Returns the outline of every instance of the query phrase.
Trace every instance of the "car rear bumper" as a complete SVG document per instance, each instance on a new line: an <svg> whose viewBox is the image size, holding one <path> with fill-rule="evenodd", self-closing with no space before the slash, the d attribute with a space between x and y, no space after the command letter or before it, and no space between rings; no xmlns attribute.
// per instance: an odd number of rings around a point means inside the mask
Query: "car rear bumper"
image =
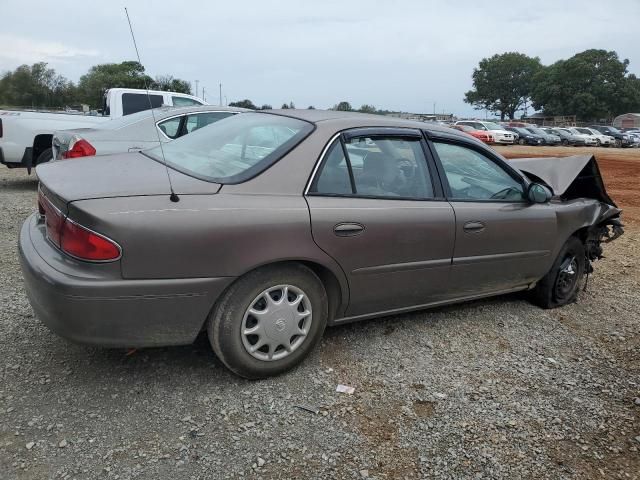
<svg viewBox="0 0 640 480"><path fill-rule="evenodd" d="M112 347L141 347L190 344L196 338L217 298L232 281L232 277L148 280L127 280L109 275L101 275L95 264L87 264L87 274L83 275L75 268L65 271L63 263L50 261L57 269L44 259L54 259L62 254L44 238L41 225L35 213L24 222L19 239L19 254L28 298L38 318L51 330L62 337L80 343Z"/></svg>

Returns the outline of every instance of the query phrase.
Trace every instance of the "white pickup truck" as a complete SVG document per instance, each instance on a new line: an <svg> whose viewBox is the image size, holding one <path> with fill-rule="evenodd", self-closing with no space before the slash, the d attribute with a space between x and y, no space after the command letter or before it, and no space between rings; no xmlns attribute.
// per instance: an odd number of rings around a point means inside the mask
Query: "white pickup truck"
<svg viewBox="0 0 640 480"><path fill-rule="evenodd" d="M162 106L182 106L207 105L204 101L194 96L174 92L156 91L149 91L149 97L145 90L137 89L113 88L105 92L101 115L63 112L52 112L29 110L0 110L0 163L10 168L24 167L29 171L38 164L49 161L52 157L52 139L54 131L67 129L92 128L111 119L150 109L150 104L155 108Z"/></svg>

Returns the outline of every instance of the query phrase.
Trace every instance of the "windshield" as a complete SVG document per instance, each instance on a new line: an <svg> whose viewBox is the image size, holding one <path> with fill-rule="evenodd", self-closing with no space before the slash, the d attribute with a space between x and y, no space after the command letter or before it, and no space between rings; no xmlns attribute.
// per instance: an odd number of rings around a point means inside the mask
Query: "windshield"
<svg viewBox="0 0 640 480"><path fill-rule="evenodd" d="M538 128L528 128L529 131L538 135L545 136L550 134Z"/></svg>
<svg viewBox="0 0 640 480"><path fill-rule="evenodd" d="M504 126L503 128L501 125L491 122L483 122L484 125L490 130L504 130Z"/></svg>
<svg viewBox="0 0 640 480"><path fill-rule="evenodd" d="M241 113L222 122L216 122L163 146L167 165L186 174L209 181L220 183L238 183L246 180L261 172L277 161L313 130L313 124L304 121L278 115L255 113ZM158 161L163 162L162 152L158 146L143 153Z"/></svg>
<svg viewBox="0 0 640 480"><path fill-rule="evenodd" d="M606 127L610 132L617 133L622 133L621 131L614 127Z"/></svg>

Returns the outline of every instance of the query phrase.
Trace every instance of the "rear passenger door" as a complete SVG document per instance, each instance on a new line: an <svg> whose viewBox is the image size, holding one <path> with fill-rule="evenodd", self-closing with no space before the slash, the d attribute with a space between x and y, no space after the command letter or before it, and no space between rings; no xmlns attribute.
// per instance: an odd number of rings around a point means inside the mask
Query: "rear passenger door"
<svg viewBox="0 0 640 480"><path fill-rule="evenodd" d="M446 298L455 227L453 209L444 199L441 186L420 131L411 129L365 129L343 132L329 144L309 185L306 196L310 211L313 237L316 243L341 265L349 281L350 300L346 316L357 316L432 303Z"/></svg>

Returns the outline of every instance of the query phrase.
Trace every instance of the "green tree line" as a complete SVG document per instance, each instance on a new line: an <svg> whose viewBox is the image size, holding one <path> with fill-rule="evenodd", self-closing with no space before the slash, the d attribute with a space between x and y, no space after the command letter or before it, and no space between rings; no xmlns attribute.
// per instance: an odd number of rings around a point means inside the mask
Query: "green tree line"
<svg viewBox="0 0 640 480"><path fill-rule="evenodd" d="M191 94L191 87L188 81L175 78L170 75L161 75L153 78L146 74L144 66L136 61L125 61L120 63L111 63L92 66L86 74L82 75L77 83L70 81L42 62L31 65L22 65L0 76L0 105L57 108L80 104L87 104L93 108L101 107L104 90L111 88L146 88Z"/></svg>
<svg viewBox="0 0 640 480"><path fill-rule="evenodd" d="M590 49L547 66L543 65L538 57L532 57L516 52L509 52L482 59L472 73L473 89L465 93L464 101L479 109L485 109L499 116L503 120L507 118L514 119L517 111L523 111L526 105L530 105L548 115L575 115L581 120L593 120L610 119L619 114L640 111L640 78L628 72L629 59L620 60L616 52L596 49Z"/></svg>

